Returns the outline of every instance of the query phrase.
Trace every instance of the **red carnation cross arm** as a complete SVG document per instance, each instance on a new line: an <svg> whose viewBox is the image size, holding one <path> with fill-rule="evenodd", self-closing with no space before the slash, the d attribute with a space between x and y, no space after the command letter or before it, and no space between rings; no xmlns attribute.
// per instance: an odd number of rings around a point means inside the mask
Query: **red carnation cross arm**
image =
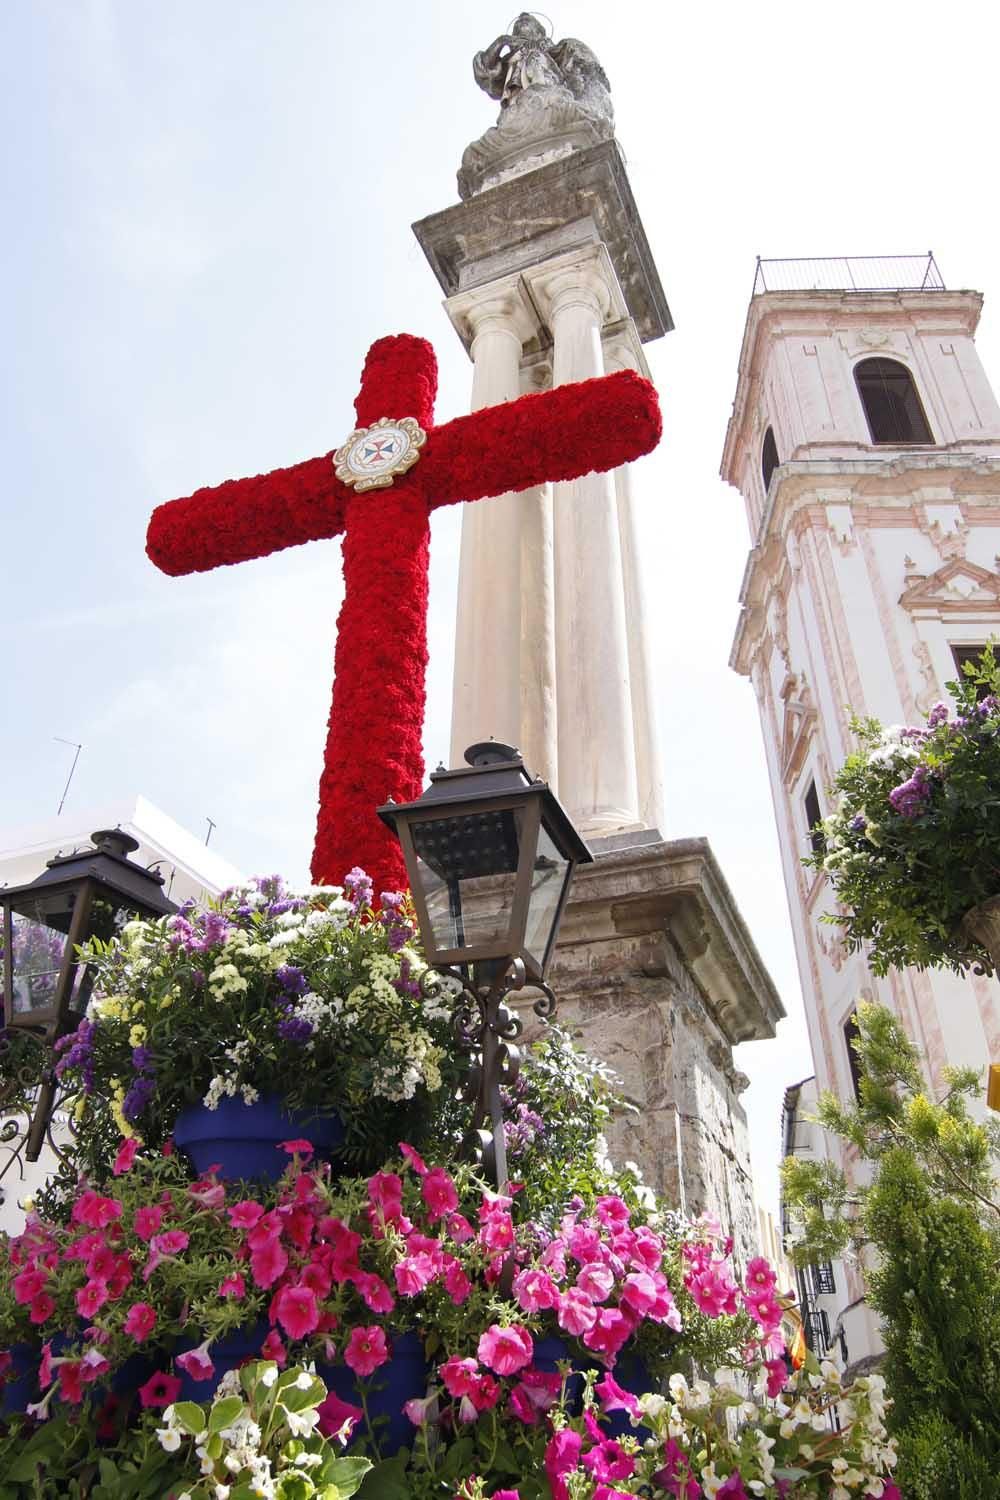
<svg viewBox="0 0 1000 1500"><path fill-rule="evenodd" d="M438 368L431 344L408 334L378 340L369 350L355 407L359 429L384 419L414 418L427 435L416 465L393 479L390 487L359 492L336 477L333 453L267 474L225 483L157 507L148 525L147 553L160 570L175 576L248 560L312 540L343 535L344 597L338 621L333 694L320 791L312 874L317 883L338 881L354 863L368 870L378 892L403 887L406 874L397 842L373 812L386 799L412 800L422 788L430 511L440 505L484 498L614 468L653 449L662 433L659 406L653 386L630 370L532 395L432 427Z"/></svg>

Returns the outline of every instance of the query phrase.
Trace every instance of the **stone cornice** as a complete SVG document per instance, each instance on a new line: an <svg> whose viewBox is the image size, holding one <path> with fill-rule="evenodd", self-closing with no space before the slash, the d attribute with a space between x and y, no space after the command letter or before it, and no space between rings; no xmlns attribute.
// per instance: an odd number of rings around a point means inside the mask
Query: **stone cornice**
<svg viewBox="0 0 1000 1500"><path fill-rule="evenodd" d="M784 565L785 540L792 527L809 522L804 514L849 505L854 525L922 525L923 491L933 489L936 504L949 499L962 506L969 526L976 525L976 508L989 509L982 523L995 527L1000 506L1000 457L970 454L968 443L954 449L940 448L913 453L898 452L884 459L833 459L789 462L776 469L755 544L750 551L740 591L741 610L730 655L730 667L742 675L749 674L751 656L762 632L767 604Z"/></svg>
<svg viewBox="0 0 1000 1500"><path fill-rule="evenodd" d="M412 228L446 296L538 265L588 239L605 244L628 307L643 343L664 335L674 324L632 193L620 148L614 140L580 150L418 221Z"/></svg>
<svg viewBox="0 0 1000 1500"><path fill-rule="evenodd" d="M876 323L881 328L920 326L921 331L972 336L978 324L983 298L980 292L959 290L879 292L807 291L768 293L753 297L748 309L738 365L737 385L723 450L720 472L723 479L739 488L740 453L746 439L759 384L765 346L774 333L811 335Z"/></svg>
<svg viewBox="0 0 1000 1500"><path fill-rule="evenodd" d="M784 1007L706 839L692 838L641 845L600 855L593 864L579 867L560 933L553 982L558 993L560 956L572 963L572 948L602 940L617 941L665 931L729 1044L773 1037L777 1023L785 1014Z"/></svg>

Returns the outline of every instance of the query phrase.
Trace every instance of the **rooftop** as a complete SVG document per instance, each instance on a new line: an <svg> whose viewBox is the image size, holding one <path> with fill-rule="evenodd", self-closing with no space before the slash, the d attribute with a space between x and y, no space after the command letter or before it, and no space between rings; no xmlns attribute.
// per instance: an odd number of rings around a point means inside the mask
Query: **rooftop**
<svg viewBox="0 0 1000 1500"><path fill-rule="evenodd" d="M868 292L903 291L943 291L945 286L932 252L918 255L804 258L794 259L757 259L753 296L776 292L809 291L845 291Z"/></svg>

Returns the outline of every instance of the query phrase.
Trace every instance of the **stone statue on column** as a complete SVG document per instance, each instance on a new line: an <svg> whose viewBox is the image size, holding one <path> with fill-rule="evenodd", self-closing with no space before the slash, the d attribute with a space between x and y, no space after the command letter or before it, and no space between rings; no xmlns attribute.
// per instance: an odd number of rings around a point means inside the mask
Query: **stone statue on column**
<svg viewBox="0 0 1000 1500"><path fill-rule="evenodd" d="M459 193L464 199L571 152L614 137L614 120L608 79L592 49L572 37L554 43L537 17L521 12L510 29L473 57L473 73L478 86L502 105L497 124L466 149L458 176Z"/></svg>

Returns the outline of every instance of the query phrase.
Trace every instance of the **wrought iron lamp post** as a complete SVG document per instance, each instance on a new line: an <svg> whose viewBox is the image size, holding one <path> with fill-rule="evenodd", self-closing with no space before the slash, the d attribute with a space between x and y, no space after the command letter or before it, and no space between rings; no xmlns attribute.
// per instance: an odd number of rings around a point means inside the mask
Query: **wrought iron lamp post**
<svg viewBox="0 0 1000 1500"><path fill-rule="evenodd" d="M470 1094L476 1096L471 1130L500 1189L507 1181L501 1086L515 1081L521 1060L516 1042L524 1026L505 1004L508 995L528 982L542 992L533 1009L545 1019L555 1012L556 1000L545 980L575 866L593 857L547 784L530 777L517 750L492 741L469 748L466 768L433 772L430 787L413 803L384 805L377 813L400 839L426 956L430 969L452 976L461 986L452 1020L457 1039L472 1055Z"/></svg>
<svg viewBox="0 0 1000 1500"><path fill-rule="evenodd" d="M127 857L139 847L137 840L120 829L95 831L89 848L53 858L39 877L27 884L0 890L3 926L3 1002L8 1052L12 1052L11 1039L31 1037L42 1050L41 1080L28 1128L25 1155L30 1162L38 1159L55 1103L57 1085L50 1066L52 1042L77 1025L85 1010L93 980L92 972L77 957L77 947L94 937L107 941L134 917L156 917L174 912L177 907L162 893L163 877L156 870L140 868ZM3 1084L16 1088L18 1079L3 1079ZM3 1097L11 1088L0 1089L0 1104L7 1102Z"/></svg>

